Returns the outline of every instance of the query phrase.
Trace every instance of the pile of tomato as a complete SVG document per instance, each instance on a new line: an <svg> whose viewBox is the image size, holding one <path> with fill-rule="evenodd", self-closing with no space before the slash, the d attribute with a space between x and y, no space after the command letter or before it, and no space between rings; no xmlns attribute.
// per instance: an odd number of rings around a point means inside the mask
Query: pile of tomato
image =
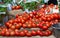
<svg viewBox="0 0 60 38"><path fill-rule="evenodd" d="M43 36L50 36L52 34L52 30L50 30L50 27L54 24L58 24L56 23L60 22L60 14L56 13L50 14L45 14L45 8L42 8L38 10L32 11L29 13L25 12L22 14L21 15L19 14L16 15L15 19L12 19L5 23L5 26L7 27L1 27L0 30L0 35L3 36L23 36L21 37L26 36L30 37L33 36L38 36L36 35ZM31 30L31 28L40 28L37 30ZM25 29L28 28L30 30Z"/></svg>

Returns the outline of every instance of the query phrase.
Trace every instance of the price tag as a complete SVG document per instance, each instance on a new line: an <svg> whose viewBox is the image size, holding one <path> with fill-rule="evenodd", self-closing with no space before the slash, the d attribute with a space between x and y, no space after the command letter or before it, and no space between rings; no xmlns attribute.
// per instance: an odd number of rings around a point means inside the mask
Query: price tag
<svg viewBox="0 0 60 38"><path fill-rule="evenodd" d="M6 12L0 12L0 14L6 14Z"/></svg>

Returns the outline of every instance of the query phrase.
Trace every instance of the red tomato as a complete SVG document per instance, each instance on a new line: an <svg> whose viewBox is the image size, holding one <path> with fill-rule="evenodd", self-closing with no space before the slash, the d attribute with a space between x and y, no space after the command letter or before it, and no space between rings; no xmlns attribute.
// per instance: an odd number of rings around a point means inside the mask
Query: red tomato
<svg viewBox="0 0 60 38"><path fill-rule="evenodd" d="M47 21L51 21L51 17L50 19L48 16Z"/></svg>
<svg viewBox="0 0 60 38"><path fill-rule="evenodd" d="M18 29L20 28L20 25L18 24L16 24L15 28Z"/></svg>
<svg viewBox="0 0 60 38"><path fill-rule="evenodd" d="M10 27L13 31L15 28L15 26L13 25Z"/></svg>
<svg viewBox="0 0 60 38"><path fill-rule="evenodd" d="M33 36L36 36L37 34L37 32L33 30L31 32Z"/></svg>
<svg viewBox="0 0 60 38"><path fill-rule="evenodd" d="M34 23L32 23L32 27L35 28L38 26Z"/></svg>
<svg viewBox="0 0 60 38"><path fill-rule="evenodd" d="M21 7L20 6L16 6L16 9L20 9Z"/></svg>
<svg viewBox="0 0 60 38"><path fill-rule="evenodd" d="M11 24L8 22L4 25L9 26Z"/></svg>
<svg viewBox="0 0 60 38"><path fill-rule="evenodd" d="M13 24L13 20L9 20L8 22L12 24Z"/></svg>
<svg viewBox="0 0 60 38"><path fill-rule="evenodd" d="M10 31L10 36L14 36L15 34L15 32L14 31Z"/></svg>
<svg viewBox="0 0 60 38"><path fill-rule="evenodd" d="M25 33L29 32L27 31L29 30L24 30Z"/></svg>
<svg viewBox="0 0 60 38"><path fill-rule="evenodd" d="M30 24L27 25L28 28L32 28L32 25Z"/></svg>
<svg viewBox="0 0 60 38"><path fill-rule="evenodd" d="M45 36L49 36L49 33L47 32L45 32Z"/></svg>
<svg viewBox="0 0 60 38"><path fill-rule="evenodd" d="M47 30L49 28L47 26L43 26L42 28L43 30Z"/></svg>
<svg viewBox="0 0 60 38"><path fill-rule="evenodd" d="M43 36L43 32L39 30L37 30L37 34L41 36Z"/></svg>
<svg viewBox="0 0 60 38"><path fill-rule="evenodd" d="M12 25L13 24L9 24L8 28L9 26L9 29Z"/></svg>
<svg viewBox="0 0 60 38"><path fill-rule="evenodd" d="M10 35L10 32L8 31L7 30L5 35L8 36Z"/></svg>
<svg viewBox="0 0 60 38"><path fill-rule="evenodd" d="M31 37L32 36L31 32L27 32L26 35L27 37Z"/></svg>
<svg viewBox="0 0 60 38"><path fill-rule="evenodd" d="M15 35L18 36L19 36L19 30L17 29L15 29Z"/></svg>
<svg viewBox="0 0 60 38"><path fill-rule="evenodd" d="M1 35L4 36L5 36L5 31L2 30Z"/></svg>
<svg viewBox="0 0 60 38"><path fill-rule="evenodd" d="M23 24L22 27L25 28L28 26L25 24Z"/></svg>
<svg viewBox="0 0 60 38"><path fill-rule="evenodd" d="M48 32L49 35L53 34L51 33L53 32L49 30L45 31Z"/></svg>
<svg viewBox="0 0 60 38"><path fill-rule="evenodd" d="M25 34L22 30L19 34L21 35L19 36L25 36Z"/></svg>
<svg viewBox="0 0 60 38"><path fill-rule="evenodd" d="M46 21L46 17L42 16L42 20Z"/></svg>

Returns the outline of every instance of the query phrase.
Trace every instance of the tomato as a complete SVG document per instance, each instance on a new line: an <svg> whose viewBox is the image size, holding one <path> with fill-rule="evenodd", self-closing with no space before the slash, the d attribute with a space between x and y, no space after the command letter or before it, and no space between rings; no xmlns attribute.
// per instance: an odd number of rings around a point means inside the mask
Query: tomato
<svg viewBox="0 0 60 38"><path fill-rule="evenodd" d="M10 31L10 36L14 36L15 34L15 32L14 31Z"/></svg>
<svg viewBox="0 0 60 38"><path fill-rule="evenodd" d="M19 36L25 36L25 34L22 30L19 34L21 35Z"/></svg>
<svg viewBox="0 0 60 38"><path fill-rule="evenodd" d="M5 31L2 30L1 35L4 36L5 36Z"/></svg>
<svg viewBox="0 0 60 38"><path fill-rule="evenodd" d="M13 25L10 27L13 31L15 28L15 26Z"/></svg>
<svg viewBox="0 0 60 38"><path fill-rule="evenodd" d="M29 17L33 17L33 14L32 13L28 14L31 16Z"/></svg>
<svg viewBox="0 0 60 38"><path fill-rule="evenodd" d="M39 27L42 28L43 27L42 23L39 23Z"/></svg>
<svg viewBox="0 0 60 38"><path fill-rule="evenodd" d="M22 23L19 23L20 28L22 25Z"/></svg>
<svg viewBox="0 0 60 38"><path fill-rule="evenodd" d="M42 36L43 36L43 35L42 31L38 30L37 31L37 35Z"/></svg>
<svg viewBox="0 0 60 38"><path fill-rule="evenodd" d="M20 15L16 14L16 18L20 17L18 16Z"/></svg>
<svg viewBox="0 0 60 38"><path fill-rule="evenodd" d="M42 28L43 30L47 30L49 28L47 26L43 26Z"/></svg>
<svg viewBox="0 0 60 38"><path fill-rule="evenodd" d="M31 32L33 36L36 36L37 34L37 32L33 30Z"/></svg>
<svg viewBox="0 0 60 38"><path fill-rule="evenodd" d="M32 25L30 24L27 25L28 28L32 28Z"/></svg>
<svg viewBox="0 0 60 38"><path fill-rule="evenodd" d="M14 19L14 23L17 23L19 21L16 19Z"/></svg>
<svg viewBox="0 0 60 38"><path fill-rule="evenodd" d="M13 24L13 20L9 20L8 22L12 24Z"/></svg>
<svg viewBox="0 0 60 38"><path fill-rule="evenodd" d="M18 23L22 22L20 21L22 20L18 19Z"/></svg>
<svg viewBox="0 0 60 38"><path fill-rule="evenodd" d="M9 24L8 28L9 26L9 29L12 25L13 24Z"/></svg>
<svg viewBox="0 0 60 38"><path fill-rule="evenodd" d="M35 28L38 26L34 23L32 23L32 27Z"/></svg>
<svg viewBox="0 0 60 38"><path fill-rule="evenodd" d="M8 36L10 35L10 32L8 31L6 31L5 35Z"/></svg>
<svg viewBox="0 0 60 38"><path fill-rule="evenodd" d="M6 26L10 26L8 25L11 23L7 22L5 24Z"/></svg>
<svg viewBox="0 0 60 38"><path fill-rule="evenodd" d="M45 36L49 36L49 33L47 32L45 32Z"/></svg>
<svg viewBox="0 0 60 38"><path fill-rule="evenodd" d="M15 29L15 35L18 36L19 36L19 30L17 29Z"/></svg>
<svg viewBox="0 0 60 38"><path fill-rule="evenodd" d="M20 9L21 7L20 6L16 6L16 9Z"/></svg>
<svg viewBox="0 0 60 38"><path fill-rule="evenodd" d="M48 30L45 31L48 32L49 35L53 34L52 33L52 31Z"/></svg>
<svg viewBox="0 0 60 38"><path fill-rule="evenodd" d="M25 33L29 32L27 31L29 30L24 30Z"/></svg>
<svg viewBox="0 0 60 38"><path fill-rule="evenodd" d="M49 28L51 25L52 24L48 23L45 25Z"/></svg>
<svg viewBox="0 0 60 38"><path fill-rule="evenodd" d="M51 17L50 19L48 16L47 21L51 21Z"/></svg>
<svg viewBox="0 0 60 38"><path fill-rule="evenodd" d="M46 21L46 17L42 16L42 20Z"/></svg>
<svg viewBox="0 0 60 38"><path fill-rule="evenodd" d="M26 35L27 37L31 37L32 36L31 32L27 32Z"/></svg>
<svg viewBox="0 0 60 38"><path fill-rule="evenodd" d="M23 19L20 21L23 23L26 21Z"/></svg>
<svg viewBox="0 0 60 38"><path fill-rule="evenodd" d="M54 14L54 18L58 19L58 14Z"/></svg>
<svg viewBox="0 0 60 38"><path fill-rule="evenodd" d="M18 24L16 24L15 28L18 29L20 28L20 25Z"/></svg>
<svg viewBox="0 0 60 38"><path fill-rule="evenodd" d="M27 25L25 24L22 25L23 28L27 28Z"/></svg>
<svg viewBox="0 0 60 38"><path fill-rule="evenodd" d="M12 6L12 10L15 10L16 6Z"/></svg>

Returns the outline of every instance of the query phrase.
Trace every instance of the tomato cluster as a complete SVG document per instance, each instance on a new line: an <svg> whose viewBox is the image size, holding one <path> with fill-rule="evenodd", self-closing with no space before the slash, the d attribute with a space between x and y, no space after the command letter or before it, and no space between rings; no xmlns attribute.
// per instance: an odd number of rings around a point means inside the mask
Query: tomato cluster
<svg viewBox="0 0 60 38"><path fill-rule="evenodd" d="M19 5L17 6L12 6L12 10L18 10L23 8Z"/></svg>
<svg viewBox="0 0 60 38"><path fill-rule="evenodd" d="M0 28L0 36L21 36L22 37L27 36L28 37L40 35L38 36L48 36L52 34L52 31L48 30L44 31L40 30L30 30L32 31L25 30L21 30L15 29L15 30L4 28Z"/></svg>
<svg viewBox="0 0 60 38"><path fill-rule="evenodd" d="M60 14L56 13L50 14L45 14L45 9L47 8L41 8L41 9L33 11L29 12L31 13L24 12L24 13L20 15L21 14L17 14L15 19L12 19L5 23L5 26L8 28L0 28L0 35L5 36L23 36L21 37L26 36L30 37L33 36L38 36L36 35L43 36L48 36L52 34L52 31L48 30L52 25L57 23L60 22ZM24 28L23 29L27 28L31 29L32 28L40 28L42 30L35 30L37 31L33 30L30 31L26 30L20 30L20 28ZM20 6L14 7L16 6L12 7L13 11L15 9L20 9ZM49 12L50 12L49 8L48 11Z"/></svg>

